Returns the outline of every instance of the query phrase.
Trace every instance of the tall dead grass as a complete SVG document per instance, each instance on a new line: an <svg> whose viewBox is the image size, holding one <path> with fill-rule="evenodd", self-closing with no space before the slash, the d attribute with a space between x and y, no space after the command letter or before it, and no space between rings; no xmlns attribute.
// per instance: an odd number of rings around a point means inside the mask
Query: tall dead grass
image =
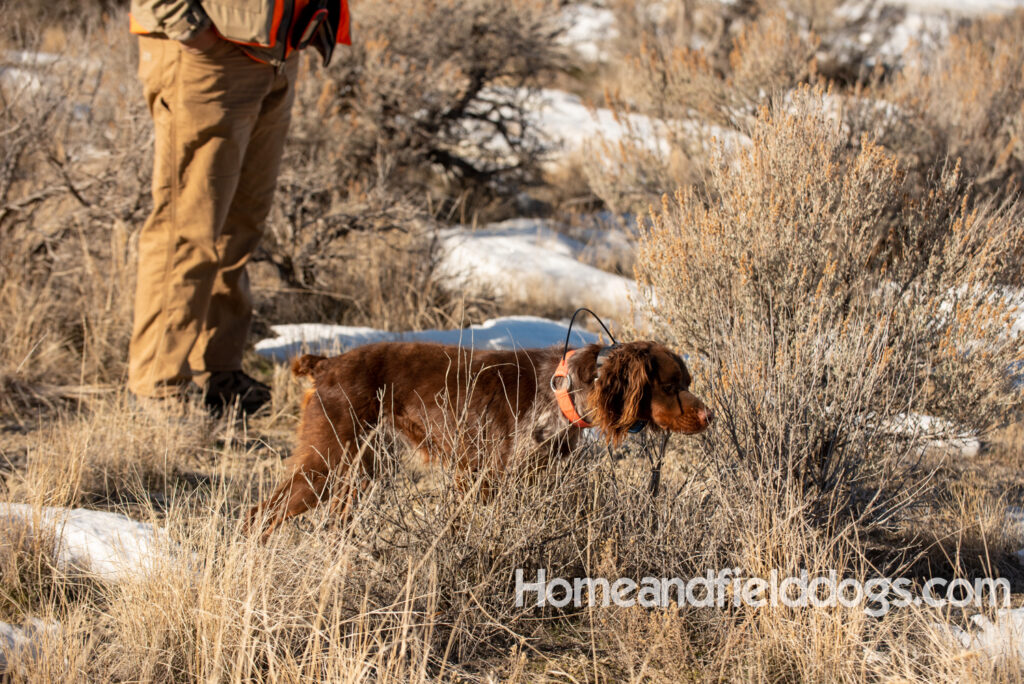
<svg viewBox="0 0 1024 684"><path fill-rule="evenodd" d="M618 74L607 77L607 104L623 118L630 113L652 114L659 124L641 137L628 130L623 142L599 148L584 168L592 191L613 210L639 212L662 194L705 182L715 148L743 144L752 130L759 107L785 103L799 84L830 85L830 109L849 131L851 152L864 136L895 154L912 179L907 191L925 195L936 170L958 160L980 196L1001 200L1013 196L1021 188L1022 124L1020 83L1024 67L1020 37L1023 12L951 22L952 34L946 43L911 44L903 57L868 53L857 41L860 34L886 35L902 16L882 7L878 12L837 13L834 3L773 2L720 5L688 1L676 12L658 10L659 3L626 1L614 4L624 32L619 44Z"/></svg>
<svg viewBox="0 0 1024 684"><path fill-rule="evenodd" d="M808 572L864 579L878 575L867 539L817 523L800 486L774 484L696 449L672 450L662 475L661 494L652 498L645 445L632 443L618 461L591 447L539 477L506 480L486 505L459 486L446 468L423 470L413 450L391 436L377 433L370 446L392 465L365 495L351 524L342 524L321 510L287 525L264 548L240 532L241 515L261 491L277 481L277 457L237 440L215 446L212 436L183 427L186 441L164 438L165 453L126 422L116 402L99 409L92 438L86 425L68 422L37 438L41 447L86 431L86 446L68 450L65 459L73 472L125 477L144 468L166 478L167 496L126 503L108 495L104 504L165 527L171 542L155 547L149 571L111 583L58 568L43 533L38 544L0 545L0 591L10 602L3 616L16 622L31 616L58 621L61 629L39 651L14 653L14 676L26 680L267 681L438 681L532 681L569 676L579 681L672 681L702 679L865 681L899 676L915 681L1013 681L1021 674L1016 664L962 656L943 626L958 616L908 608L873 619L859 609L723 608L648 609L597 605L579 610L515 606L515 569L522 568L529 581L540 567L551 577L693 577L721 567L740 567L749 575ZM31 499L56 503L111 486L102 478L57 479L49 497ZM293 382L281 373L275 391L287 394ZM204 485L188 484L191 468L204 474Z"/></svg>
<svg viewBox="0 0 1024 684"><path fill-rule="evenodd" d="M637 204L692 172L703 181L655 208L637 262L658 336L689 355L697 392L712 402L719 417L709 435L671 444L657 496L651 496L651 465L659 444L632 443L616 455L591 447L531 480L509 479L486 504L465 495L448 470L415 468L408 445L380 433L370 446L394 465L364 498L351 525L329 519L323 511L288 524L263 548L239 532L242 513L280 478L281 458L290 448L301 388L282 368L266 372L274 386L272 411L252 423L227 425L193 415L172 422L135 414L120 389L134 230L146 211L145 124L123 35L112 33L94 108L80 121L83 72L60 61L76 75L64 98L45 90L5 91L1 189L0 362L5 418L19 429L2 432L6 499L41 505L83 505L123 511L166 528L172 541L146 573L113 583L58 568L48 534L15 529L0 539L0 618L55 618L61 629L36 652L13 653L13 679L31 681L495 681L1021 681L1021 662L962 651L948 631L966 615L908 607L875 619L857 609L589 607L579 610L514 606L514 570L572 577L702 576L709 570L736 566L751 575L825 573L862 580L882 574L945 577L1001 573L1023 539L1005 517L1008 500L982 477L965 477L959 460L924 452L926 441L991 429L1020 405L1004 371L1021 360L1020 339L1005 335L1010 287L1019 285L1020 206L973 194L961 166L944 165L918 193L901 154L851 133L820 90L764 99L749 78L741 105L752 141L715 158L703 140L698 174L682 154L668 173L657 159L631 157L637 177L655 179L627 199ZM331 153L313 134L293 147L264 282L305 293L264 305L272 321L287 311L383 325L424 325L458 310L430 288L430 220L451 210L435 211L396 191L389 178L423 179L423 167L360 167L360 180L341 190L318 177ZM351 64L373 72L360 87L417 77L409 53L431 47L378 44ZM792 46L769 11L747 45L775 45L763 62L786 83L810 71L801 37L792 61L771 61ZM326 125L376 131L373 98ZM914 411L946 419L919 432L899 420ZM450 98L464 72L440 59L430 67L454 74L440 91ZM391 28L382 19L381 35L414 40L413 22ZM364 250L373 228L395 235L393 243ZM367 3L393 18L415 5ZM327 299L354 298L339 308L305 299L314 291ZM714 89L732 87L719 73L704 71ZM687 113L686 104L664 100L663 112ZM327 90L325 103L336 108L345 93ZM691 51L669 66L690 69ZM385 145L380 159L405 158Z"/></svg>
<svg viewBox="0 0 1024 684"><path fill-rule="evenodd" d="M902 168L888 152L866 140L848 161L843 130L829 115L822 90L800 90L786 105L761 110L750 147L714 165L709 184L717 193L709 198L684 188L653 213L638 254L637 273L646 288L659 335L696 355L700 375L710 386L723 423L707 455L765 499L766 508L800 513L840 540L853 531L893 528L905 510L928 502L931 470L921 458L922 439L954 440L967 430L982 434L1010 420L1021 401L1012 377L1024 357L1021 336L1008 333L1008 323L1019 305L1020 268L1015 249L1024 237L1019 204L973 203L957 168L946 168L922 201L909 201ZM924 424L910 421L915 414L937 417Z"/></svg>
<svg viewBox="0 0 1024 684"><path fill-rule="evenodd" d="M411 329L477 322L494 311L492 301L470 301L442 286L436 274L438 219L471 218L482 206L533 176L540 147L524 116L526 89L557 63L552 30L541 3L526 1L500 7L487 3L378 3L368 0L353 7L367 19L359 25L364 36L325 72L306 59L279 194L263 246L252 268L258 296L256 323L320 320ZM0 328L0 403L10 415L54 407L123 382L134 282L135 236L150 208L151 125L135 77L136 56L124 11L111 4L83 9L81 21L55 25L53 15L27 13L16 34L5 34L0 99L0 317L9 322ZM484 145L494 135L504 140L500 155ZM411 28L429 13L429 35ZM472 138L482 143L475 152L464 145Z"/></svg>
<svg viewBox="0 0 1024 684"><path fill-rule="evenodd" d="M955 32L941 49L908 55L907 65L891 79L867 91L865 95L892 103L893 109L875 107L864 114L871 132L903 158L906 164L924 173L947 158L960 159L966 171L976 178L980 191L995 197L1010 197L1019 192L1024 178L1024 90L1021 85L1024 68L1024 12L1019 11L1004 17L979 19Z"/></svg>
<svg viewBox="0 0 1024 684"><path fill-rule="evenodd" d="M621 75L613 79L604 99L625 129L623 141L598 147L584 168L592 190L608 207L617 212L642 212L648 204L667 191L703 183L712 152L721 145L741 145L750 130L759 108L777 100L798 84L817 80L815 56L820 40L801 15L788 10L782 3L736 3L728 6L706 3L685 3L679 17L655 2L622 2L615 5L619 17L635 17L624 23L629 39L622 43ZM639 28L650 22L672 26L688 35L685 40L665 41L662 29ZM630 123L633 113L653 117L650 127Z"/></svg>

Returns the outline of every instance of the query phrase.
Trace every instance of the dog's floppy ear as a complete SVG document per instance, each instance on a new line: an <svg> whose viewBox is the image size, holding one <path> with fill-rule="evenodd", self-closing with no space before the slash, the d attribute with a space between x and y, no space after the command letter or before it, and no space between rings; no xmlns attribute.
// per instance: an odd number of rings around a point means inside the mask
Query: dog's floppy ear
<svg viewBox="0 0 1024 684"><path fill-rule="evenodd" d="M618 444L626 435L631 426L638 421L644 396L647 390L651 369L650 349L640 345L626 344L609 354L589 395L589 402L596 414L596 424L607 436L613 444Z"/></svg>

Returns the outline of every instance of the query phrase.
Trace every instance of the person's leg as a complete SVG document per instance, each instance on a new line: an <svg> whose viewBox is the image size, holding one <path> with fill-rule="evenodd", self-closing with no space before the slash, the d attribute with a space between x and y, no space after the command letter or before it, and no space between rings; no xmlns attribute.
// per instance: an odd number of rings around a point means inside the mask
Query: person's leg
<svg viewBox="0 0 1024 684"><path fill-rule="evenodd" d="M231 44L221 43L204 54L193 54L174 41L141 36L139 73L154 122L155 146L153 189L154 209L139 235L139 263L133 330L129 354L129 390L142 397L165 397L179 394L192 377L188 359L205 322L219 262L217 242L237 187L242 163L263 99L274 82L273 68L255 63Z"/></svg>
<svg viewBox="0 0 1024 684"><path fill-rule="evenodd" d="M264 222L271 207L290 119L298 65L297 58L291 58L276 76L273 86L263 101L259 116L253 128L242 165L240 179L217 244L220 259L204 327L190 355L190 363L198 383L204 385L212 376L241 370L242 356L252 317L252 298L245 267L264 232Z"/></svg>

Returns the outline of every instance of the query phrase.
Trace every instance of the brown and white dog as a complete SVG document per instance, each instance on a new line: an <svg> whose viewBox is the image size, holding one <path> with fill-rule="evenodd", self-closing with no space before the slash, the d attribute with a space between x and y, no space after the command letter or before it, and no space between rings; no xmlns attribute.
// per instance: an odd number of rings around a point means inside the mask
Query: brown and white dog
<svg viewBox="0 0 1024 684"><path fill-rule="evenodd" d="M260 529L263 540L287 518L303 513L330 498L332 510L347 513L360 492L381 469L373 449L363 446L364 438L382 422L404 436L430 461L442 459L462 474L488 473L481 486L486 497L491 480L516 466L541 467L551 458L569 453L577 444L585 427L595 426L609 443L618 444L631 429L646 425L650 429L696 434L708 428L713 413L689 389L692 379L683 360L665 346L648 340L609 346L593 344L562 356L561 349L528 349L512 351L480 351L428 343L381 343L360 347L333 358L305 354L293 361L292 371L299 376L312 375L313 385L304 398L297 445L290 460L291 472L267 500L250 510L247 529ZM331 473L341 485L327 488Z"/></svg>

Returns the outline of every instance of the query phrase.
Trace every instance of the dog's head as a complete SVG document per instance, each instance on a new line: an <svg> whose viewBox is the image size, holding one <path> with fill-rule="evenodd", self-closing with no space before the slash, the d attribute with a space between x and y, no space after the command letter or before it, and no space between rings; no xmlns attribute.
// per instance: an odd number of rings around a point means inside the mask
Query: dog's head
<svg viewBox="0 0 1024 684"><path fill-rule="evenodd" d="M663 345L647 340L616 345L607 355L589 394L588 401L597 424L614 444L620 442L637 421L647 421L664 430L694 435L705 430L713 419L713 414L698 397L688 391L692 379L684 362L679 356Z"/></svg>

